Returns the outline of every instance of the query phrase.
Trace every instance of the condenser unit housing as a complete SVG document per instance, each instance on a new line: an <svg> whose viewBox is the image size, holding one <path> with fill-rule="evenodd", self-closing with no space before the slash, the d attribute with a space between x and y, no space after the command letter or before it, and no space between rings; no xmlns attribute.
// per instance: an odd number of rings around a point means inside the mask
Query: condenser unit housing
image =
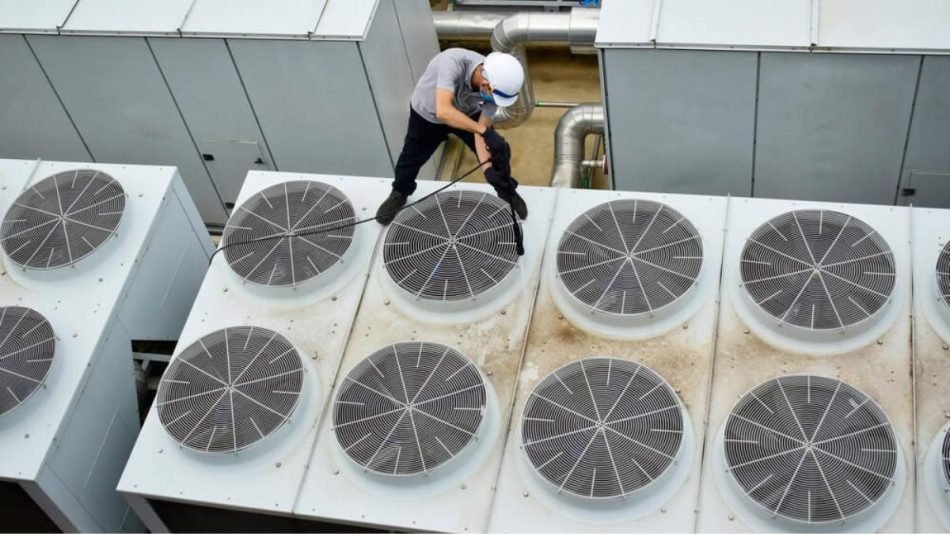
<svg viewBox="0 0 950 534"><path fill-rule="evenodd" d="M0 250L0 452L0 489L4 527L9 530L138 531L142 525L115 488L139 429L138 406L132 370L132 340L176 340L207 265L212 244L175 168L75 163L1 160L0 165Z"/></svg>
<svg viewBox="0 0 950 534"><path fill-rule="evenodd" d="M353 225L377 208L390 192L388 179L263 172L251 172L247 179L200 291L118 486L151 531L185 531L234 530L295 531L307 527L291 516L359 303L381 228L377 223Z"/></svg>

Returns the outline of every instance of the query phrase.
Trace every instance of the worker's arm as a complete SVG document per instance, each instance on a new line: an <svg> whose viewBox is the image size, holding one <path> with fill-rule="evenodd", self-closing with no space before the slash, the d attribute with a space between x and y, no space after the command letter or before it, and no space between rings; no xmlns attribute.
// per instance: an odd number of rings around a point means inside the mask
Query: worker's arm
<svg viewBox="0 0 950 534"><path fill-rule="evenodd" d="M454 104L454 95L453 91L439 87L436 92L436 114L437 118L448 126L476 134L477 138L483 134L488 127L473 120L457 109Z"/></svg>
<svg viewBox="0 0 950 534"><path fill-rule="evenodd" d="M484 163L481 167L483 171L492 165L490 161L491 155L487 147L484 137L481 135L476 134L474 137L476 155L479 161ZM487 115L483 111L477 124L484 126L485 129L489 128L492 123L492 118Z"/></svg>

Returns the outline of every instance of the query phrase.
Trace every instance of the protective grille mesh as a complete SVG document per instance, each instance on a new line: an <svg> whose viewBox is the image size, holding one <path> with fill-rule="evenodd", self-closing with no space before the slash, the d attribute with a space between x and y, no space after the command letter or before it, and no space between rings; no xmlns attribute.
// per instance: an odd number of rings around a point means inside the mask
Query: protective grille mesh
<svg viewBox="0 0 950 534"><path fill-rule="evenodd" d="M824 523L848 519L876 503L892 485L897 465L897 443L888 418L876 403L852 386L834 379L812 376L788 376L771 380L758 386L739 401L730 415L725 428L724 447L728 470L750 499L774 515L808 523Z"/></svg>
<svg viewBox="0 0 950 534"><path fill-rule="evenodd" d="M5 216L0 233L4 250L11 260L22 267L36 269L52 269L71 265L90 254L114 234L121 220L126 202L124 190L114 178L95 170L82 169L59 173L41 181L21 194Z"/></svg>
<svg viewBox="0 0 950 534"><path fill-rule="evenodd" d="M864 222L843 213L823 210L800 210L782 214L758 228L748 239L741 256L741 276L744 287L759 306L781 322L813 330L845 329L874 315L890 300L895 283L895 265L892 252L885 240Z"/></svg>
<svg viewBox="0 0 950 534"><path fill-rule="evenodd" d="M438 194L419 204L399 213L387 232L384 244L384 263L389 276L403 289L421 299L444 301L455 301L473 298L498 284L516 265L518 257L508 204L488 193L461 190Z"/></svg>
<svg viewBox="0 0 950 534"><path fill-rule="evenodd" d="M333 429L339 444L349 457L368 470L387 475L411 475L428 472L456 457L475 437L485 415L486 391L481 375L471 360L450 347L435 343L404 342L387 347L369 356L348 373L341 385L334 404Z"/></svg>
<svg viewBox="0 0 950 534"><path fill-rule="evenodd" d="M269 187L261 191L239 206L230 219L223 235L223 242L229 246L224 252L227 261L233 271L247 281L267 286L294 286L317 276L339 262L352 244L355 228L349 227L321 233L310 233L330 229L355 221L355 211L348 198L334 186L312 181L291 181Z"/></svg>
<svg viewBox="0 0 950 534"><path fill-rule="evenodd" d="M17 407L42 386L53 361L55 349L55 339L52 327L42 315L32 309L21 307L1 307L0 312L0 416L5 415Z"/></svg>
<svg viewBox="0 0 950 534"><path fill-rule="evenodd" d="M159 417L166 430L183 445L196 450L213 453L230 453L251 446L274 432L286 422L297 405L303 385L303 369L300 357L290 342L278 333L260 327L233 327L208 334L186 348L173 360L160 382L156 400Z"/></svg>
<svg viewBox="0 0 950 534"><path fill-rule="evenodd" d="M679 400L668 384L650 369L627 361L609 358L592 358L574 362L554 372L539 383L526 403L522 417L522 446L534 469L560 491L591 499L623 497L643 488L664 474L675 460L682 443L684 420Z"/></svg>
<svg viewBox="0 0 950 534"><path fill-rule="evenodd" d="M945 432L941 450L941 469L944 476L945 484L950 485L950 431Z"/></svg>
<svg viewBox="0 0 950 534"><path fill-rule="evenodd" d="M617 200L596 206L573 221L561 239L558 248L557 266L560 280L575 298L592 308L619 315L644 314L662 308L678 299L695 284L702 264L702 244L698 231L683 215L663 204L642 200Z"/></svg>
<svg viewBox="0 0 950 534"><path fill-rule="evenodd" d="M944 247L939 255L936 270L938 288L941 301L950 309L950 241Z"/></svg>

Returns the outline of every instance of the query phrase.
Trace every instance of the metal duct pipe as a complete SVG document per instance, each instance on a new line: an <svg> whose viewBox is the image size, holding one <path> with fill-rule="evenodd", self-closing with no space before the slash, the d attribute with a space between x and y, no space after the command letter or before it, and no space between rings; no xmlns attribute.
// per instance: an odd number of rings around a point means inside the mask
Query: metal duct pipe
<svg viewBox="0 0 950 534"><path fill-rule="evenodd" d="M560 120L555 133L555 155L551 181L551 187L575 188L579 182L585 157L585 139L588 134L603 134L605 118L603 105L596 103L586 103L575 106L565 113Z"/></svg>
<svg viewBox="0 0 950 534"><path fill-rule="evenodd" d="M516 56L525 68L525 80L517 102L513 105L498 112L494 119L494 124L500 128L510 128L520 125L530 117L535 106L533 87L528 71L526 44L556 44L570 46L572 50L593 48L595 42L600 10L589 8L574 8L568 13L524 12L509 16L496 25L491 37L492 48L496 51L509 53Z"/></svg>
<svg viewBox="0 0 950 534"><path fill-rule="evenodd" d="M482 11L434 11L432 15L438 39L443 40L469 42L490 42L492 33L497 25L508 16L508 14Z"/></svg>

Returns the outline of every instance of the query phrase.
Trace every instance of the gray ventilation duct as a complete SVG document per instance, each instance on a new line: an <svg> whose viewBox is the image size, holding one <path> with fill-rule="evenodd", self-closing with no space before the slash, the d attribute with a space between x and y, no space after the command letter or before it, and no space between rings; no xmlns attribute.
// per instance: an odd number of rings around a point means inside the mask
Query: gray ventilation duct
<svg viewBox="0 0 950 534"><path fill-rule="evenodd" d="M585 153L585 139L588 134L604 134L604 109L602 105L597 103L586 103L575 106L566 112L560 120L555 133L555 154L551 182L551 187L576 187L580 179Z"/></svg>
<svg viewBox="0 0 950 534"><path fill-rule="evenodd" d="M540 44L570 46L573 51L591 50L594 46L600 10L591 8L574 8L570 12L560 13L524 12L505 17L493 13L475 12L459 12L435 13L433 18L439 38L473 41L482 40L489 35L493 50L514 54L525 67L525 81L518 100L514 105L499 111L494 120L495 125L502 129L520 125L530 117L535 105L534 93L527 62L526 46Z"/></svg>

